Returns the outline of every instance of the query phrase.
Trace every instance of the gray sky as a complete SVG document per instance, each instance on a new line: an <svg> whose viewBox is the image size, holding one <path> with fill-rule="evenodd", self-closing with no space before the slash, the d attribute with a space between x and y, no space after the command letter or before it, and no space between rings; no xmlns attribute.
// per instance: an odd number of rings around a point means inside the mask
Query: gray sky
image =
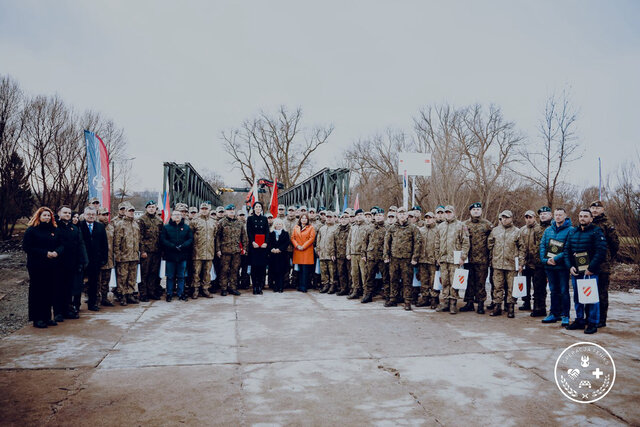
<svg viewBox="0 0 640 427"><path fill-rule="evenodd" d="M335 165L344 146L389 127L411 131L413 117L421 106L444 102L459 106L477 102L500 105L506 118L513 120L529 138L535 138L535 127L548 94L571 86L574 103L579 109L578 133L586 152L580 163L572 166L570 180L577 185L598 184L593 171L600 155L607 174L636 152L640 137L637 121L640 117L640 2L628 1L316 1L46 1L0 0L0 74L12 74L28 94L58 94L77 109L95 109L126 129L138 189L161 189L163 161L190 162L198 169L217 170L231 185L240 184L239 173L233 173L219 137L222 130L235 127L262 109L274 112L280 104L303 107L306 125L335 124L331 142L318 153L315 169Z"/></svg>

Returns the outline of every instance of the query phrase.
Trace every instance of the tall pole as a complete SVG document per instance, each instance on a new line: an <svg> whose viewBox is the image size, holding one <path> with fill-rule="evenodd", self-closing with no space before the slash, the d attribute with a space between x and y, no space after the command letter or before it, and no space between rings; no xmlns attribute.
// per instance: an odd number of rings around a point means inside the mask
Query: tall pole
<svg viewBox="0 0 640 427"><path fill-rule="evenodd" d="M601 159L599 156L598 160L599 168L599 200L602 200L602 186L601 167Z"/></svg>

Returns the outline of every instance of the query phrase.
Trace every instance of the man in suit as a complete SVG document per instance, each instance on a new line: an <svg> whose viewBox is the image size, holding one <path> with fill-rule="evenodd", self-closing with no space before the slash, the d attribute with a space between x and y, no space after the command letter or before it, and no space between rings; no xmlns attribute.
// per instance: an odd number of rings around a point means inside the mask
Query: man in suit
<svg viewBox="0 0 640 427"><path fill-rule="evenodd" d="M99 309L97 302L100 268L108 262L108 241L105 226L101 223L97 221L97 213L94 207L87 207L84 211L84 220L79 224L87 253L89 262L85 272L88 279L88 309L92 311L98 311Z"/></svg>

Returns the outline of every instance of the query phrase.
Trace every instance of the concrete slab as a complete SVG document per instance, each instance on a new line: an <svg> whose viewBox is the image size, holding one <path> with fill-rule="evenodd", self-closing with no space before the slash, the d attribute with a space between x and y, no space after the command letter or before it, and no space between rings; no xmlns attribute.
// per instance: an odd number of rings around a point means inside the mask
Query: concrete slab
<svg viewBox="0 0 640 427"><path fill-rule="evenodd" d="M28 326L0 341L0 419L3 425L92 425L146 424L235 425L446 425L471 423L504 424L549 424L640 425L640 409L635 401L640 394L640 329L640 293L612 293L609 325L593 336L542 323L519 311L514 320L467 313L452 315L422 308L406 313L401 307L384 309L379 300L369 305L315 292L274 294L268 291L262 296L249 295L168 303L162 301L105 309L97 313L83 312L80 319L42 330ZM619 373L612 391L597 403L585 405L569 401L558 390L552 374L556 358L568 345L587 340L603 345L613 356Z"/></svg>

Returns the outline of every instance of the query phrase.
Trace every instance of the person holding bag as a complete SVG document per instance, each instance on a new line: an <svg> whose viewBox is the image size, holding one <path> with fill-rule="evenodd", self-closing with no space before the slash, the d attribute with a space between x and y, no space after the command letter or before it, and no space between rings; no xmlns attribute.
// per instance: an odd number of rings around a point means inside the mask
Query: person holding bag
<svg viewBox="0 0 640 427"><path fill-rule="evenodd" d="M593 224L593 217L591 211L586 208L579 212L579 226L572 227L568 235L565 247L565 262L570 271L573 288L576 319L565 329L572 330L584 329L584 334L592 334L597 332L597 326L599 322L599 302L592 304L580 304L579 299L578 280L594 277L599 271L600 265L606 259L607 244L601 228ZM595 294L598 291L594 289Z"/></svg>

